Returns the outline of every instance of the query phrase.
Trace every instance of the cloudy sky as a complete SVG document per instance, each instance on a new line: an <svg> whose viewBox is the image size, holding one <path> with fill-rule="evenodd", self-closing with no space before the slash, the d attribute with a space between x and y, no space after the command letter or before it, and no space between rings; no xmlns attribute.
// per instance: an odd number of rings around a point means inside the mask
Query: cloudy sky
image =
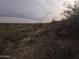
<svg viewBox="0 0 79 59"><path fill-rule="evenodd" d="M50 22L51 21L53 17L57 19L59 19L59 17L60 19L59 14L62 10L62 6L63 0L0 0L0 23L3 22Z"/></svg>

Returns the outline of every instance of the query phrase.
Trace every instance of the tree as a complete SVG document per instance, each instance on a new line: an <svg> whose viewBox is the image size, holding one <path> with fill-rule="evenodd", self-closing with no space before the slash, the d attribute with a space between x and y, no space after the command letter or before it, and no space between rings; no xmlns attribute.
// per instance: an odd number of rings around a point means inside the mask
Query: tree
<svg viewBox="0 0 79 59"><path fill-rule="evenodd" d="M51 23L55 23L56 21L53 17L53 21L52 19Z"/></svg>
<svg viewBox="0 0 79 59"><path fill-rule="evenodd" d="M63 15L67 18L79 17L79 1L77 0L75 0L74 3L75 4L71 4L69 3L64 6L66 6L66 10L64 10Z"/></svg>

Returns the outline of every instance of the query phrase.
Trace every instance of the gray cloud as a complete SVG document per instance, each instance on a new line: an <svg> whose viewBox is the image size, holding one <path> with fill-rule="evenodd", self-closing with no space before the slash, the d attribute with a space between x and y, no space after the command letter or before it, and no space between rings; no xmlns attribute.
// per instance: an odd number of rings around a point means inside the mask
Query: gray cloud
<svg viewBox="0 0 79 59"><path fill-rule="evenodd" d="M0 0L0 17L11 17L22 18L34 20L43 21L41 20L46 19L47 16L51 14L48 13L52 13L53 16L55 14L53 13L55 9L53 8L57 8L56 7L59 3L60 1L59 0L53 1L55 0ZM62 1L63 0L61 0L61 1Z"/></svg>

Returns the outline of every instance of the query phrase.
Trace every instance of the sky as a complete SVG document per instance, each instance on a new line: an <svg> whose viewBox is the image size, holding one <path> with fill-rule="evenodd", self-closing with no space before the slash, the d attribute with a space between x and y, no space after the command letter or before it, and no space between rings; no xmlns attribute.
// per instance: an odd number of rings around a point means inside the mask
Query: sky
<svg viewBox="0 0 79 59"><path fill-rule="evenodd" d="M49 22L54 18L58 20L62 17L59 16L60 12L62 12L62 8L63 0L0 0L0 23L7 22L5 23L9 22L7 23L12 22L12 23L15 22Z"/></svg>

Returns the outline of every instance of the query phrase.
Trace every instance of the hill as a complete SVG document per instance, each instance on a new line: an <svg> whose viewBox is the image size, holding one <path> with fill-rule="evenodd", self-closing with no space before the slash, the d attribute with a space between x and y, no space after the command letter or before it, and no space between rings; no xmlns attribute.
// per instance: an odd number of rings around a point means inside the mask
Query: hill
<svg viewBox="0 0 79 59"><path fill-rule="evenodd" d="M34 31L32 29L35 28L36 26L35 24L35 27L32 27L31 31L30 32L29 36L25 36L25 37L19 40L12 39L15 41L9 42L6 41L5 45L3 39L2 42L4 43L0 44L1 45L3 49L1 49L7 53L3 53L9 55L10 57L10 59L79 59L79 45L78 47L79 43L79 39L78 41L79 37L79 23L78 21L64 20L65 21L61 21L52 23L45 25L47 24L43 24L44 26L45 27L41 27ZM30 25L32 26L34 25ZM25 33L27 32L23 32ZM25 35L27 34L23 34Z"/></svg>

